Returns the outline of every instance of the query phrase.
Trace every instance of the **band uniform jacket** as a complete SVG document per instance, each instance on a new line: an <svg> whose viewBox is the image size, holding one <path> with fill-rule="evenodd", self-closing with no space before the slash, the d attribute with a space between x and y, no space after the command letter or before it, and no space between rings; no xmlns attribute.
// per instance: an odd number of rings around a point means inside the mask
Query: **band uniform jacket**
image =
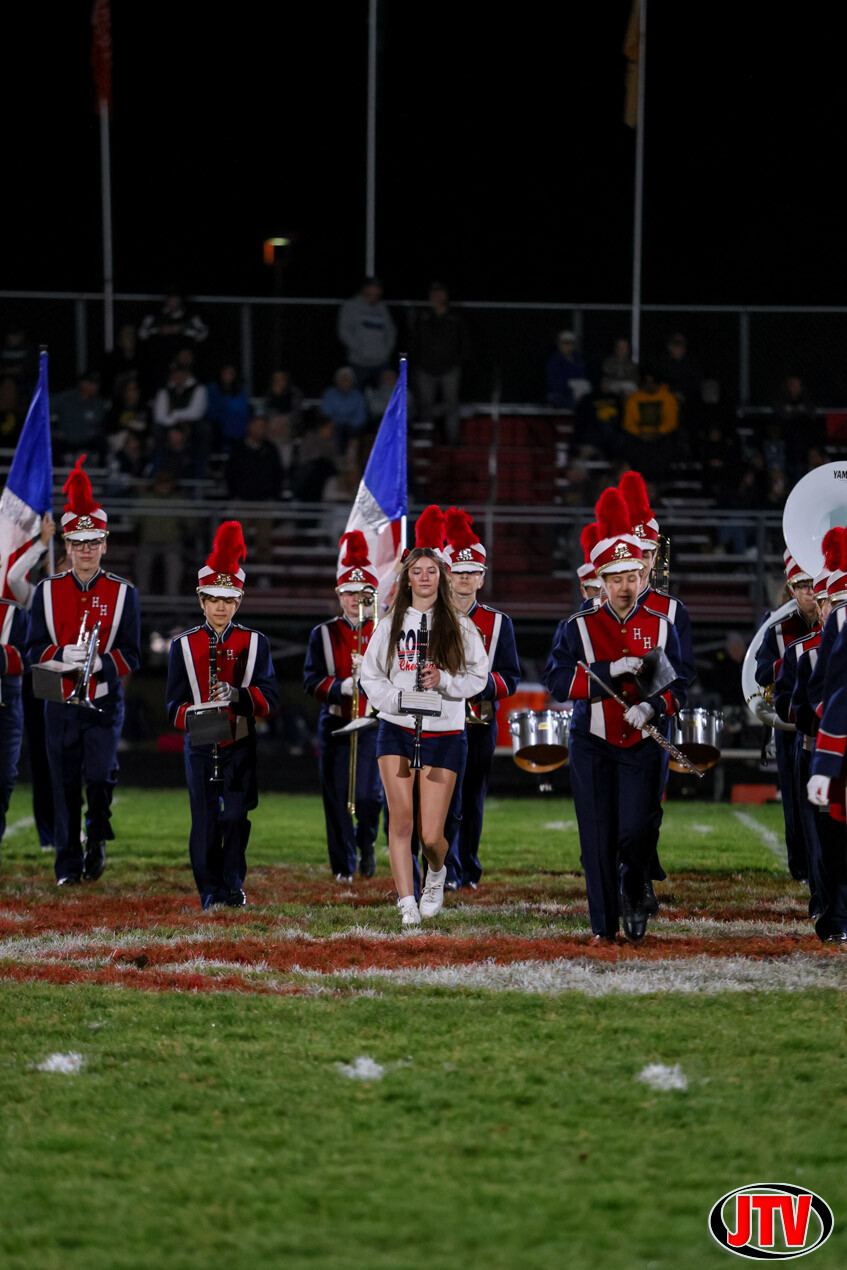
<svg viewBox="0 0 847 1270"><path fill-rule="evenodd" d="M479 632L489 663L489 672L486 686L478 696L472 700L492 703L495 712L499 707L498 703L515 692L521 675L512 620L505 614L484 604L474 603L467 615Z"/></svg>
<svg viewBox="0 0 847 1270"><path fill-rule="evenodd" d="M838 604L833 606L824 626L817 659L809 681L808 690L809 700L819 719L823 709L827 663L837 638L847 619L847 601L842 601Z"/></svg>
<svg viewBox="0 0 847 1270"><path fill-rule="evenodd" d="M779 718L786 722L795 724L798 732L805 738L812 738L817 731L818 720L809 700L808 689L810 677L819 658L819 648L823 633L820 627L810 634L789 645L785 652L774 690L774 707Z"/></svg>
<svg viewBox="0 0 847 1270"><path fill-rule="evenodd" d="M847 621L838 633L824 668L825 677L822 712L810 769L811 775L830 777L829 806L830 816L841 821L845 820L845 770L847 751Z"/></svg>
<svg viewBox="0 0 847 1270"><path fill-rule="evenodd" d="M756 654L756 681L762 688L773 684L778 676L786 648L795 641L807 636L816 629L817 624L808 624L799 612L795 611L768 628ZM769 614L760 626L771 620Z"/></svg>
<svg viewBox="0 0 847 1270"><path fill-rule="evenodd" d="M629 726L624 719L625 709L643 700L632 675L611 678L610 664L624 656L641 657L655 647L663 647L673 667L678 670L681 660L678 634L667 618L650 611L639 600L631 612L621 620L607 602L592 609L577 613L560 625L544 674L544 684L557 701L574 701L571 732L591 734L618 747L630 747L640 742L647 733ZM661 695L648 699L655 715L649 722L656 727L665 718L674 714L684 705L687 686L680 673ZM625 707L607 695L578 665L584 661L600 679L626 701Z"/></svg>
<svg viewBox="0 0 847 1270"><path fill-rule="evenodd" d="M108 707L117 706L122 694L121 681L140 666L140 619L138 593L133 583L100 569L87 583L81 582L71 569L40 582L36 588L31 613L30 653L33 663L61 659L63 646L78 644L82 624L87 632L91 632L99 619L98 651L102 662L100 670L90 676L88 698ZM64 697L70 697L75 685L75 678L67 676L62 679Z"/></svg>
<svg viewBox="0 0 847 1270"><path fill-rule="evenodd" d="M176 727L187 731L186 715L189 707L210 701L210 668L212 640L215 647L217 680L240 688L239 697L228 706L231 740L219 742L223 748L254 734L256 718L266 717L276 707L278 698L268 639L261 633L232 622L218 636L207 622L176 637L171 646L168 665L167 704L169 721Z"/></svg>
<svg viewBox="0 0 847 1270"><path fill-rule="evenodd" d="M667 593L648 586L639 597L640 603L651 612L667 619L675 628L679 642L681 659L679 665L674 664L688 688L696 677L696 668L690 618L683 602Z"/></svg>
<svg viewBox="0 0 847 1270"><path fill-rule="evenodd" d="M13 601L0 600L0 703L13 698L20 698L22 681L22 677L28 666L27 647L29 632L29 617L25 609Z"/></svg>
<svg viewBox="0 0 847 1270"><path fill-rule="evenodd" d="M360 638L357 626L343 614L316 626L311 632L303 673L304 690L318 699L325 710L345 721L350 721L352 710L352 698L342 694L342 683L352 675L354 654L357 650L363 657L373 633L373 621L369 619L363 623ZM358 718L368 714L369 704L364 690L360 688Z"/></svg>

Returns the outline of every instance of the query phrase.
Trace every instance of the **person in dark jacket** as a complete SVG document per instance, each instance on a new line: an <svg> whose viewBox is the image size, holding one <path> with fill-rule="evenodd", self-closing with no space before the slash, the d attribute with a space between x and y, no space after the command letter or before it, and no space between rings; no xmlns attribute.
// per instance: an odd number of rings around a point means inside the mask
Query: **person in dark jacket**
<svg viewBox="0 0 847 1270"><path fill-rule="evenodd" d="M468 356L468 337L464 321L450 306L448 291L442 283L435 282L430 285L428 296L430 306L417 315L410 353L420 417L425 420L434 420L436 416L443 416L445 440L452 445L460 441L459 404L462 366Z"/></svg>
<svg viewBox="0 0 847 1270"><path fill-rule="evenodd" d="M234 443L226 468L226 481L230 496L239 502L277 501L280 497L283 478L283 472L277 448L267 437L266 420L260 414L250 420L245 438ZM253 558L261 563L271 563L273 519L268 516L256 516L248 519L246 525L255 541Z"/></svg>

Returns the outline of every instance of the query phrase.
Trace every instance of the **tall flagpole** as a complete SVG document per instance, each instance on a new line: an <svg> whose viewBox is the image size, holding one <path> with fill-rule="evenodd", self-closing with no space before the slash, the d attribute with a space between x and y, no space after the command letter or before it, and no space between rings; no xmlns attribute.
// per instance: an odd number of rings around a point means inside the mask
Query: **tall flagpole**
<svg viewBox="0 0 847 1270"><path fill-rule="evenodd" d="M376 165L376 92L377 70L377 20L378 0L369 0L368 39L367 127L366 190L366 210L365 277L375 276L375 187Z"/></svg>
<svg viewBox="0 0 847 1270"><path fill-rule="evenodd" d="M111 191L109 106L106 100L100 99L99 103L100 129L102 218L103 234L103 279L104 301L104 348L107 353L112 352L114 345L114 287L113 264Z"/></svg>
<svg viewBox="0 0 847 1270"><path fill-rule="evenodd" d="M639 33L637 75L637 103L634 216L631 333L631 356L636 365L640 362L642 283L644 155L644 117L646 64L647 0L637 0L639 7Z"/></svg>

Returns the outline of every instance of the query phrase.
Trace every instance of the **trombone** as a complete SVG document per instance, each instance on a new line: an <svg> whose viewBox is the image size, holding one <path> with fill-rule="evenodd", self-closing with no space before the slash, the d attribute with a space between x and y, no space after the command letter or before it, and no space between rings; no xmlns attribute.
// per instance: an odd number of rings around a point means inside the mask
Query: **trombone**
<svg viewBox="0 0 847 1270"><path fill-rule="evenodd" d="M358 624L356 634L355 656L359 656L362 650L363 628L365 621L365 609L371 604L373 608L373 613L371 639L375 633L379 619L374 587L363 587L358 594ZM351 818L355 818L358 746L358 728L353 728L350 740L350 751L348 769L348 787L347 808ZM352 670L353 690L351 704L351 722L358 722L360 699L359 674L360 664L354 663Z"/></svg>

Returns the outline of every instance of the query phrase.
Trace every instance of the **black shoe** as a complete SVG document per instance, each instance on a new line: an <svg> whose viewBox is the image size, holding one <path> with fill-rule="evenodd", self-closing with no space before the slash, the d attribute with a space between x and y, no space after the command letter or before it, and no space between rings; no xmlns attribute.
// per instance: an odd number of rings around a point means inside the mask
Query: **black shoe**
<svg viewBox="0 0 847 1270"><path fill-rule="evenodd" d="M620 892L620 902L621 916L624 933L626 937L634 941L640 941L646 933L647 915L643 905L643 900L640 896L637 906L630 898L623 887Z"/></svg>
<svg viewBox="0 0 847 1270"><path fill-rule="evenodd" d="M63 887L79 885L81 882L81 877L74 875L67 875L60 877L57 881L57 886Z"/></svg>
<svg viewBox="0 0 847 1270"><path fill-rule="evenodd" d="M106 860L106 849L105 842L97 842L89 845L85 853L83 863L83 880L92 881L99 879L104 872Z"/></svg>
<svg viewBox="0 0 847 1270"><path fill-rule="evenodd" d="M230 891L227 899L225 902L227 907L238 908L245 906L247 902L245 892L241 889Z"/></svg>
<svg viewBox="0 0 847 1270"><path fill-rule="evenodd" d="M457 880L452 880L445 882L445 890L452 892L458 891L461 887L461 883Z"/></svg>
<svg viewBox="0 0 847 1270"><path fill-rule="evenodd" d="M840 928L829 926L821 916L815 923L815 932L822 943L841 945L847 947L847 932Z"/></svg>
<svg viewBox="0 0 847 1270"><path fill-rule="evenodd" d="M645 881L642 901L642 905L648 917L653 917L657 915L659 911L659 902L654 889L653 881L649 878Z"/></svg>
<svg viewBox="0 0 847 1270"><path fill-rule="evenodd" d="M376 869L376 862L374 850L371 848L362 852L360 856L359 871L360 875L364 877L373 877Z"/></svg>
<svg viewBox="0 0 847 1270"><path fill-rule="evenodd" d="M616 935L598 934L594 934L589 942L591 946L614 945L616 942Z"/></svg>
<svg viewBox="0 0 847 1270"><path fill-rule="evenodd" d="M336 873L334 876L335 880L341 883L351 883L353 880L353 874Z"/></svg>

